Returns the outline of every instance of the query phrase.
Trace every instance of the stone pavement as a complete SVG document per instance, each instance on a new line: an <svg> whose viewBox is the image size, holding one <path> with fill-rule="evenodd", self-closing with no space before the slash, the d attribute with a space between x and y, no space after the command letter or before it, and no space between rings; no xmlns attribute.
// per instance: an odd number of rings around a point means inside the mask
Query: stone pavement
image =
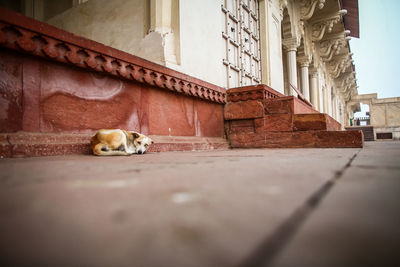
<svg viewBox="0 0 400 267"><path fill-rule="evenodd" d="M242 266L400 266L400 142L366 142L364 149L245 149L199 152L175 152L153 153L128 157L98 157L81 155L0 160L0 266Z"/></svg>

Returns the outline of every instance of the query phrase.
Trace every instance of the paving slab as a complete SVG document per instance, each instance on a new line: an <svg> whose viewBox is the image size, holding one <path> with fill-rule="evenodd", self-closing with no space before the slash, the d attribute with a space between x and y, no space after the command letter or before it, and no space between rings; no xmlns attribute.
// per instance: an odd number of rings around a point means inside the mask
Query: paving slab
<svg viewBox="0 0 400 267"><path fill-rule="evenodd" d="M329 181L346 165L359 149L238 149L234 150L203 152L176 152L154 153L124 157L65 156L0 160L0 266L237 266L244 262L286 221L303 205L311 195Z"/></svg>
<svg viewBox="0 0 400 267"><path fill-rule="evenodd" d="M400 255L399 251L400 243L400 142L367 142L364 149L360 151L351 164L337 180L335 184L320 204L299 229L293 238L269 266L343 266L400 266Z"/></svg>

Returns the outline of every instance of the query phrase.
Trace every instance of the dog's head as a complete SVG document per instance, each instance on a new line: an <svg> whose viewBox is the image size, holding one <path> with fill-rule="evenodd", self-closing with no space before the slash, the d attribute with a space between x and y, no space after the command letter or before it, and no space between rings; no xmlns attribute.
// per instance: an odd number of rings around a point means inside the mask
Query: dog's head
<svg viewBox="0 0 400 267"><path fill-rule="evenodd" d="M130 132L132 133L132 138L133 138L132 142L134 145L136 149L136 153L139 154L145 154L150 145L154 143L154 141L150 138L142 134L134 132Z"/></svg>

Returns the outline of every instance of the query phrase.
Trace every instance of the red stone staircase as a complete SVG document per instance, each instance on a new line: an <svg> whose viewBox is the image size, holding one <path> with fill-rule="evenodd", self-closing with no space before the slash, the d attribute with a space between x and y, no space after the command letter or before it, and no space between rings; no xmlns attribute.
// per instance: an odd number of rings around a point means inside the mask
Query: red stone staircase
<svg viewBox="0 0 400 267"><path fill-rule="evenodd" d="M293 96L285 96L264 85L257 85L230 89L227 92L227 103L224 110L225 128L231 147L236 148L355 148L363 146L363 135L361 131L342 131L341 124L326 114L320 113L314 109L311 105Z"/></svg>

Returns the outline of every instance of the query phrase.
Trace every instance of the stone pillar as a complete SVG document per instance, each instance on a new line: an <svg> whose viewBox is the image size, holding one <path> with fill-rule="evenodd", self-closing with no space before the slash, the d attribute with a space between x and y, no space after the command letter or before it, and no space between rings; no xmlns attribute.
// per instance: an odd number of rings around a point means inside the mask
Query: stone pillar
<svg viewBox="0 0 400 267"><path fill-rule="evenodd" d="M324 106L325 104L324 100L325 96L324 97L325 93L325 88L323 85L320 89L319 94L319 112L323 113L327 113L325 111L325 106Z"/></svg>
<svg viewBox="0 0 400 267"><path fill-rule="evenodd" d="M312 70L310 74L310 99L315 108L318 109L318 73L316 70Z"/></svg>
<svg viewBox="0 0 400 267"><path fill-rule="evenodd" d="M309 80L309 71L308 66L309 68L309 62L301 62L301 86L304 98L305 97L308 101L310 101L310 97Z"/></svg>
<svg viewBox="0 0 400 267"><path fill-rule="evenodd" d="M332 91L330 86L328 86L326 92L326 102L327 108L326 113L332 117L333 116L332 113L332 93L331 93Z"/></svg>
<svg viewBox="0 0 400 267"><path fill-rule="evenodd" d="M328 101L329 103L328 98L328 89L329 91L328 87L325 87L323 93L323 107L324 113L329 114Z"/></svg>
<svg viewBox="0 0 400 267"><path fill-rule="evenodd" d="M289 94L297 97L297 94L290 85L291 83L294 87L298 88L297 79L297 63L296 56L297 48L299 45L299 43L296 38L289 38L291 39L286 39L282 40L282 43L286 51L287 65L288 83L288 90Z"/></svg>
<svg viewBox="0 0 400 267"><path fill-rule="evenodd" d="M337 97L334 95L332 95L332 115L331 115L334 119L338 120L337 117Z"/></svg>
<svg viewBox="0 0 400 267"><path fill-rule="evenodd" d="M162 46L162 64L169 66L169 63L175 64L179 64L179 52L177 48L179 44L175 35L179 36L179 23L176 23L176 17L179 17L179 9L177 6L177 0L150 0L150 23L149 36L153 35L154 40L152 42L158 44Z"/></svg>

